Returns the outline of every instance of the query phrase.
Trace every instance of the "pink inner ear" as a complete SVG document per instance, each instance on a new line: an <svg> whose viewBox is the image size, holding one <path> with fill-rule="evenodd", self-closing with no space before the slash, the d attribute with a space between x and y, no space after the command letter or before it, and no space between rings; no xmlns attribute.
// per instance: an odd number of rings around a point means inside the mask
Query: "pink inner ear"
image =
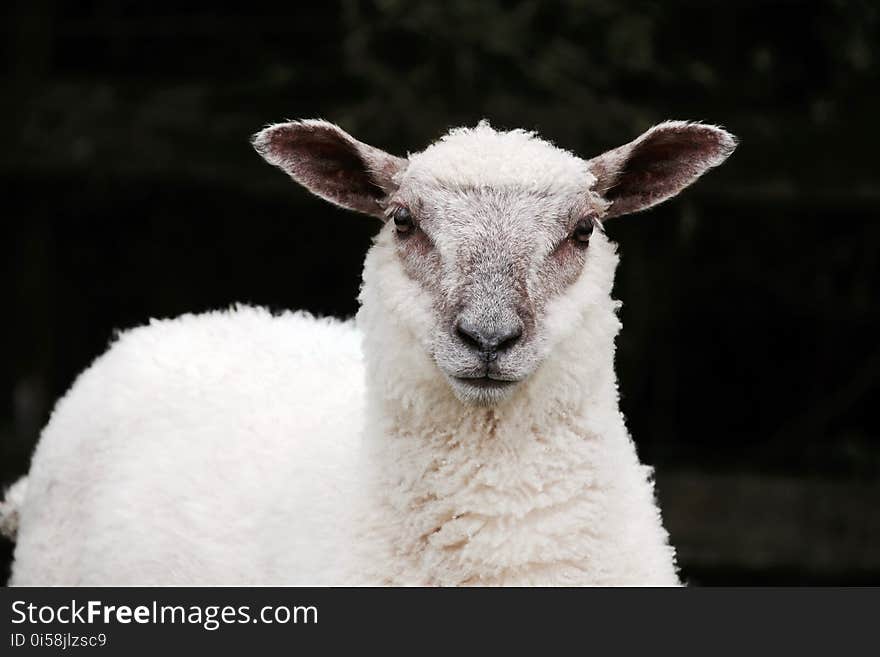
<svg viewBox="0 0 880 657"><path fill-rule="evenodd" d="M303 121L272 126L257 135L253 145L271 163L281 168L295 180L317 195L346 208L382 217L379 201L386 197L394 174L404 161L379 150L357 141L336 126L322 121Z"/></svg>
<svg viewBox="0 0 880 657"><path fill-rule="evenodd" d="M624 201L637 206L650 205L678 192L695 177L695 164L704 158L705 146L698 142L690 142L664 135L648 141L633 151L615 185L609 190L607 198L613 202Z"/></svg>
<svg viewBox="0 0 880 657"><path fill-rule="evenodd" d="M733 151L735 144L733 137L721 129L697 124L672 123L658 126L630 144L605 154L594 160L593 170L599 180L597 188L611 204L606 218L646 209L675 195L692 183L710 168L718 165Z"/></svg>
<svg viewBox="0 0 880 657"><path fill-rule="evenodd" d="M273 136L270 147L284 162L289 173L299 182L313 191L332 200L345 203L347 199L362 197L377 199L384 196L384 192L372 179L367 168L355 145L330 128L295 127L279 131L277 137Z"/></svg>

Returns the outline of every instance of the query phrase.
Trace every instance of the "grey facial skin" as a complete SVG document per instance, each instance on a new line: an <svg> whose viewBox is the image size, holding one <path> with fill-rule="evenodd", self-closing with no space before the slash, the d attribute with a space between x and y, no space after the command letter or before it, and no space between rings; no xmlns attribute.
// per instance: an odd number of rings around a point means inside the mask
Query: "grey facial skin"
<svg viewBox="0 0 880 657"><path fill-rule="evenodd" d="M588 203L589 197L581 194L543 194L524 188L513 186L505 188L486 187L422 190L417 198L402 190L393 199L388 212L394 222L396 249L406 272L430 296L436 316L436 330L428 349L460 400L481 404L496 404L511 394L517 383L527 378L545 357L540 318L548 300L573 283L582 269L599 208ZM401 228L401 214L409 220Z"/></svg>

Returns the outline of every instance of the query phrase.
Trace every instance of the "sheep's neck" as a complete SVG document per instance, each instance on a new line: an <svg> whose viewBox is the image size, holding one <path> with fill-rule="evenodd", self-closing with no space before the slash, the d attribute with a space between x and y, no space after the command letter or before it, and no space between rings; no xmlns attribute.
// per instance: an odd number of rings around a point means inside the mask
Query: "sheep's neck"
<svg viewBox="0 0 880 657"><path fill-rule="evenodd" d="M377 489L381 521L398 563L403 563L402 582L421 575L426 583L448 584L469 582L518 581L516 575L527 567L529 572L540 572L542 568L562 568L574 573L582 572L596 556L583 551L592 540L593 521L606 515L605 498L592 492L615 486L616 471L608 462L638 464L617 409L617 397L611 358L579 370L583 382L559 379L559 372L541 371L507 403L497 408L464 405L455 398L442 378L414 381L400 390L421 390L423 403L374 395L370 402L368 437L379 478ZM534 553L505 554L505 542L509 545L534 544ZM552 546L510 539L537 532ZM382 389L371 380L367 389ZM554 390L541 390L541 385L555 385Z"/></svg>

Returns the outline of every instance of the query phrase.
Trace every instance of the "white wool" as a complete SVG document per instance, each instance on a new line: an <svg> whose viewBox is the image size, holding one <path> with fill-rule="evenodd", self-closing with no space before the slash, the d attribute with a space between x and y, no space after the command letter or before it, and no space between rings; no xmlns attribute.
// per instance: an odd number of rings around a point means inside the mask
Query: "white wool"
<svg viewBox="0 0 880 657"><path fill-rule="evenodd" d="M125 333L83 374L57 406L35 452L18 536L12 580L13 584L323 584L345 582L340 572L348 545L348 503L356 494L353 485L364 394L359 338L351 324L295 312L274 316L263 309L244 308L157 322Z"/></svg>
<svg viewBox="0 0 880 657"><path fill-rule="evenodd" d="M424 185L446 185L452 187L463 187L474 185L490 187L523 186L546 193L582 193L593 179L584 160L538 137L535 133L522 130L496 131L485 121L481 121L475 128L455 128L423 151L409 155L409 163L400 180L401 184Z"/></svg>

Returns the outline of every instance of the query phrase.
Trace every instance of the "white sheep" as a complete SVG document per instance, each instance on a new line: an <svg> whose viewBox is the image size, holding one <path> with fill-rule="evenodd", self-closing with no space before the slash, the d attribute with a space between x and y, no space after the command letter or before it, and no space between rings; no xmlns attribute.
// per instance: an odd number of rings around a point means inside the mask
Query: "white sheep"
<svg viewBox="0 0 880 657"><path fill-rule="evenodd" d="M329 122L303 121L270 126L255 137L256 150L306 188L333 203L387 220L366 257L358 316L347 322L245 307L157 322L126 332L83 374L57 406L34 453L29 479L2 507L6 519L19 518L12 584L337 584L678 585L675 559L655 501L650 468L640 464L620 412L613 360L619 303L610 296L618 257L601 224L611 217L642 210L673 196L733 152L735 139L719 127L681 122L662 123L628 144L586 161L521 130L499 132L484 122L472 129L455 129L425 150L401 159L360 142Z"/></svg>

